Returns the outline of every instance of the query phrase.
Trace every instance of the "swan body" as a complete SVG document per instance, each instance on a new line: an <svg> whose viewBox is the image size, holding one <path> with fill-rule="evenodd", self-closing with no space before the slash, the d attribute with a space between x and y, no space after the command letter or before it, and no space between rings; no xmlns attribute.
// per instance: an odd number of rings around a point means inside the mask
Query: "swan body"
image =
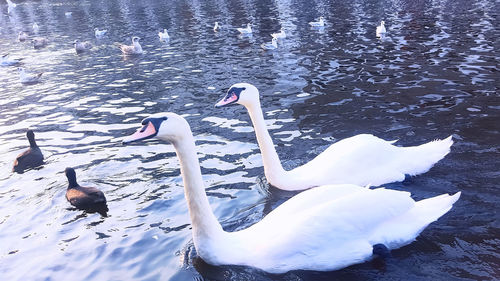
<svg viewBox="0 0 500 281"><path fill-rule="evenodd" d="M22 31L21 30L18 34L18 41L22 42L28 39L28 34L26 32Z"/></svg>
<svg viewBox="0 0 500 281"><path fill-rule="evenodd" d="M132 37L132 45L120 45L120 48L123 54L126 55L139 55L143 53L143 51L141 46L139 42L140 38L138 37Z"/></svg>
<svg viewBox="0 0 500 281"><path fill-rule="evenodd" d="M286 34L283 28L282 27L279 33L275 33L271 34L272 37L278 39L282 39L286 38Z"/></svg>
<svg viewBox="0 0 500 281"><path fill-rule="evenodd" d="M100 30L97 28L95 28L94 31L95 37L98 38L103 37L107 32L107 30L106 29Z"/></svg>
<svg viewBox="0 0 500 281"><path fill-rule="evenodd" d="M92 48L92 44L91 43L86 41L84 42L80 42L79 40L75 40L73 44L74 44L74 47L77 54L82 53L87 51L91 49Z"/></svg>
<svg viewBox="0 0 500 281"><path fill-rule="evenodd" d="M218 32L220 29L221 28L219 24L217 23L219 22L215 22L213 29L214 32Z"/></svg>
<svg viewBox="0 0 500 281"><path fill-rule="evenodd" d="M26 134L30 144L29 148L17 156L14 162L13 168L13 172L22 173L27 169L37 167L44 164L44 158L42 153L35 140L35 136L33 130L28 130Z"/></svg>
<svg viewBox="0 0 500 281"><path fill-rule="evenodd" d="M18 69L20 80L21 83L26 84L31 84L38 83L43 73L43 72L35 74L30 74L26 72L24 68L19 67Z"/></svg>
<svg viewBox="0 0 500 281"><path fill-rule="evenodd" d="M158 34L160 40L164 41L169 40L170 37L167 31L167 29L164 29L162 33L161 30Z"/></svg>
<svg viewBox="0 0 500 281"><path fill-rule="evenodd" d="M151 116L143 120L141 129L124 140L124 144L155 137L173 144L180 162L185 194L192 224L193 241L200 258L213 265L239 265L255 267L271 273L282 273L292 270L316 270L321 271L334 270L371 259L374 245L382 244L391 250L411 243L426 226L450 210L453 204L460 197L460 191L452 196L445 194L416 202L410 196L409 192L389 190L383 188L371 189L349 184L339 185L326 185L305 191L291 198L271 212L259 222L245 229L234 232L225 232L212 212L206 194L193 137L188 123L180 116L173 113L164 113Z"/></svg>
<svg viewBox="0 0 500 281"><path fill-rule="evenodd" d="M380 25L376 27L376 35L379 37L383 35L385 35L386 31L385 25L385 21L381 21Z"/></svg>
<svg viewBox="0 0 500 281"><path fill-rule="evenodd" d="M309 22L309 26L310 25L313 27L324 27L325 24L324 19L325 18L321 17L320 16L319 21L316 22L312 21L314 22Z"/></svg>
<svg viewBox="0 0 500 281"><path fill-rule="evenodd" d="M277 38L273 37L271 42L261 44L261 48L263 48L265 50L274 50L278 48L277 42Z"/></svg>
<svg viewBox="0 0 500 281"><path fill-rule="evenodd" d="M237 103L245 106L251 118L262 155L265 175L270 184L280 189L287 190L301 190L327 184L354 184L362 186L369 185L376 186L387 183L404 180L406 175L415 175L426 172L438 161L448 154L453 143L451 136L445 139L431 142L417 146L409 147L395 147L392 142L384 140L369 134L363 134L344 139L333 144L309 162L289 171L284 170L279 159L272 140L266 127L259 99L259 93L256 87L247 83L239 83L232 86L225 97L217 103L216 107Z"/></svg>
<svg viewBox="0 0 500 281"><path fill-rule="evenodd" d="M237 28L238 31L242 34L251 34L252 32L251 24L249 23L248 23L246 28Z"/></svg>
<svg viewBox="0 0 500 281"><path fill-rule="evenodd" d="M0 58L0 66L11 66L16 65L20 63L20 59L11 59L9 58L9 54L6 54L1 57Z"/></svg>

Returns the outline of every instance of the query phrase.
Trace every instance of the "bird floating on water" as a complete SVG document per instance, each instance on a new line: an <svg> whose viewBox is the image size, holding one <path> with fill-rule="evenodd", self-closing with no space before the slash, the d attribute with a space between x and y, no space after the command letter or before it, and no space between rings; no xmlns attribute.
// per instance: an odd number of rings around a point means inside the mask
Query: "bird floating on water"
<svg viewBox="0 0 500 281"><path fill-rule="evenodd" d="M385 35L386 31L385 25L385 21L381 21L380 25L376 27L376 36L380 37L384 35Z"/></svg>
<svg viewBox="0 0 500 281"><path fill-rule="evenodd" d="M26 84L31 84L38 83L43 73L43 72L35 74L31 74L26 72L24 68L20 67L18 69L20 80L21 83Z"/></svg>
<svg viewBox="0 0 500 281"><path fill-rule="evenodd" d="M37 23L34 23L32 26L33 31L36 35L39 31L39 27Z"/></svg>
<svg viewBox="0 0 500 281"><path fill-rule="evenodd" d="M142 120L142 126L137 132L123 140L123 144L155 138L172 143L180 163L186 201L191 221L193 241L198 255L206 262L213 265L237 265L254 267L272 273L283 273L293 270L331 271L369 260L383 248L387 252L411 243L430 224L448 212L460 196L460 191L452 195L445 194L417 201L413 200L409 192L381 188L371 189L354 185L325 185L301 192L283 203L250 227L232 232L225 231L211 209L201 171L193 135L187 121L179 115L172 113L159 113Z"/></svg>
<svg viewBox="0 0 500 281"><path fill-rule="evenodd" d="M158 32L159 39L162 41L166 41L170 39L170 37L166 28L165 29L164 27L163 32Z"/></svg>
<svg viewBox="0 0 500 281"><path fill-rule="evenodd" d="M44 164L44 158L42 153L35 140L35 136L33 130L28 130L26 134L29 141L30 147L26 150L17 156L14 162L13 168L13 172L22 173L27 169L31 168L35 168L39 166Z"/></svg>
<svg viewBox="0 0 500 281"><path fill-rule="evenodd" d="M140 38L135 36L133 37L132 38L132 45L124 45L122 44L119 46L121 50L124 55L138 55L143 54L143 51L141 46L139 42Z"/></svg>
<svg viewBox="0 0 500 281"><path fill-rule="evenodd" d="M406 175L415 175L426 172L437 162L446 156L450 151L450 147L453 143L451 135L446 139L429 142L421 145L408 147L400 147L393 145L394 141L386 141L370 134L362 134L341 140L330 145L327 149L305 164L288 171L284 170L266 126L261 107L258 88L248 83L237 83L230 88L224 98L219 101L215 106L220 107L232 104L241 104L247 109L254 128L263 161L264 171L267 180L271 185L284 190L301 190L327 184L354 184L362 186L371 185L376 186L397 181L403 181Z"/></svg>
<svg viewBox="0 0 500 281"><path fill-rule="evenodd" d="M26 32L22 31L21 30L18 34L18 41L22 42L28 39L28 34Z"/></svg>
<svg viewBox="0 0 500 281"><path fill-rule="evenodd" d="M68 180L68 187L66 193L66 198L70 204L81 210L86 210L92 212L98 212L105 216L108 210L107 203L104 193L100 190L94 187L90 187L80 186L77 182L76 177L76 173L74 169L69 167L65 169L65 174Z"/></svg>
<svg viewBox="0 0 500 281"><path fill-rule="evenodd" d="M107 32L107 30L106 29L100 30L98 28L94 28L95 37L98 38L103 37Z"/></svg>
<svg viewBox="0 0 500 281"><path fill-rule="evenodd" d="M7 13L10 14L17 5L17 4L14 3L9 0L6 0L8 6L7 9Z"/></svg>
<svg viewBox="0 0 500 281"><path fill-rule="evenodd" d="M215 24L213 28L214 33L215 32L218 32L220 29L221 28L219 24L217 23L219 22L215 22Z"/></svg>
<svg viewBox="0 0 500 281"><path fill-rule="evenodd" d="M248 23L246 28L237 28L238 31L242 34L251 34L252 32L251 24L249 23Z"/></svg>
<svg viewBox="0 0 500 281"><path fill-rule="evenodd" d="M45 47L48 43L48 39L47 39L43 37L36 37L32 39L33 46L35 49L39 49Z"/></svg>
<svg viewBox="0 0 500 281"><path fill-rule="evenodd" d="M72 12L65 12L65 16L67 17L71 17L72 16Z"/></svg>
<svg viewBox="0 0 500 281"><path fill-rule="evenodd" d="M75 49L76 53L81 53L89 50L92 48L92 44L91 43L87 41L81 42L77 39L78 40L75 40L73 44Z"/></svg>
<svg viewBox="0 0 500 281"><path fill-rule="evenodd" d="M272 37L278 39L282 39L286 38L286 34L283 28L281 28L279 33L275 33L271 34Z"/></svg>
<svg viewBox="0 0 500 281"><path fill-rule="evenodd" d="M309 21L309 25L311 25L313 27L323 27L325 24L324 19L321 15L321 17L319 17L319 21L315 22L316 21L310 22Z"/></svg>
<svg viewBox="0 0 500 281"><path fill-rule="evenodd" d="M20 63L20 59L11 59L9 58L9 54L6 54L1 57L0 58L0 66L11 66L16 65Z"/></svg>
<svg viewBox="0 0 500 281"><path fill-rule="evenodd" d="M277 38L273 37L271 42L261 44L261 48L263 48L265 50L273 50L278 48L277 42Z"/></svg>

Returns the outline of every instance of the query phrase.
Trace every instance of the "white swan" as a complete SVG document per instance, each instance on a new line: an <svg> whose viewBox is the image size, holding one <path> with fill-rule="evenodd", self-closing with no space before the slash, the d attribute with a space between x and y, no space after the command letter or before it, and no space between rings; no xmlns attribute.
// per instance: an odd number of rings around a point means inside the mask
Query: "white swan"
<svg viewBox="0 0 500 281"><path fill-rule="evenodd" d="M251 34L252 32L251 24L249 23L248 23L246 28L237 28L238 31L242 34Z"/></svg>
<svg viewBox="0 0 500 281"><path fill-rule="evenodd" d="M31 84L38 83L43 73L32 74L28 74L25 70L24 68L19 67L18 69L20 80L21 83L26 84Z"/></svg>
<svg viewBox="0 0 500 281"><path fill-rule="evenodd" d="M162 33L161 31L159 32L158 33L159 39L162 41L166 41L170 39L170 37L168 33L167 29L164 29Z"/></svg>
<svg viewBox="0 0 500 281"><path fill-rule="evenodd" d="M286 34L283 28L281 28L279 33L275 33L271 34L272 37L278 39L282 39L286 38Z"/></svg>
<svg viewBox="0 0 500 281"><path fill-rule="evenodd" d="M266 127L259 99L259 92L255 86L247 83L239 83L232 86L225 97L217 103L216 107L237 103L246 107L251 118L262 155L265 175L270 184L280 189L289 190L301 190L325 184L343 184L372 185L376 186L386 183L404 180L406 174L415 175L426 172L438 161L448 154L452 143L451 136L443 140L430 142L419 146L409 147L396 147L393 143L368 134L358 135L336 142L308 163L288 171L283 169L272 140Z"/></svg>
<svg viewBox="0 0 500 281"><path fill-rule="evenodd" d="M213 29L214 32L218 32L220 29L221 28L219 24L217 23L219 22L215 22Z"/></svg>
<svg viewBox="0 0 500 281"><path fill-rule="evenodd" d="M100 30L97 28L95 28L94 31L95 31L94 33L96 38L99 38L104 36L107 32L107 30L106 29Z"/></svg>
<svg viewBox="0 0 500 281"><path fill-rule="evenodd" d="M385 21L381 21L380 26L377 26L376 29L376 36L380 37L381 36L385 35L386 31L385 25Z"/></svg>
<svg viewBox="0 0 500 281"><path fill-rule="evenodd" d="M138 55L143 53L142 47L141 46L139 42L140 38L138 37L132 37L132 45L121 45L119 46L121 50L124 55Z"/></svg>
<svg viewBox="0 0 500 281"><path fill-rule="evenodd" d="M92 48L92 44L91 43L87 41L81 42L79 40L75 40L73 44L76 52L78 54L88 51Z"/></svg>
<svg viewBox="0 0 500 281"><path fill-rule="evenodd" d="M310 25L314 27L323 27L325 25L324 18L322 17L320 17L318 22L309 22L309 26Z"/></svg>
<svg viewBox="0 0 500 281"><path fill-rule="evenodd" d="M273 37L271 42L261 44L261 48L263 48L265 50L273 50L278 48L277 42L277 38Z"/></svg>
<svg viewBox="0 0 500 281"><path fill-rule="evenodd" d="M124 144L155 137L173 144L180 162L185 194L192 224L193 241L199 256L208 263L215 265L239 265L255 267L271 273L281 273L299 269L324 271L337 269L365 261L371 258L375 245L384 245L391 250L412 242L423 229L448 211L460 196L460 191L452 196L445 194L416 202L410 197L410 193L380 188L373 190L353 185L331 185L319 187L305 191L293 197L272 211L259 222L246 229L234 232L225 232L213 213L206 195L193 136L189 126L185 119L174 113L164 113L151 116L143 120L141 129L124 140Z"/></svg>

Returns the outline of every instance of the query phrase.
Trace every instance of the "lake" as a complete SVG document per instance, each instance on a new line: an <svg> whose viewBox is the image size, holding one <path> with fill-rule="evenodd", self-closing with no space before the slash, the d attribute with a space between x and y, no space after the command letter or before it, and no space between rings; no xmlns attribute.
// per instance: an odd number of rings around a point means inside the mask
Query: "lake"
<svg viewBox="0 0 500 281"><path fill-rule="evenodd" d="M0 4L0 54L22 59L22 67L32 72L43 72L40 84L21 85L16 66L0 67L0 274L2 280L397 280L500 280L500 217L498 213L500 170L499 2L486 0L428 1L305 1L221 1L119 1L42 1L22 1L7 15L7 3ZM367 262L332 272L295 271L279 275L268 274L251 267L208 265L195 254L178 161L172 146L155 141L129 146L120 145L123 138L135 132L143 118L157 112L175 112L185 117L192 128L210 203L223 228L229 231L247 228L294 194L270 188L266 182L259 151L248 113L241 106L214 109L214 104L237 82L250 82L260 89L263 112L284 167L289 169L307 162L334 142L360 133L369 133L406 147L453 135L452 151L428 172L385 187L410 191L414 200L461 191L462 195L451 211L424 230L414 243L396 250L385 263ZM74 167L80 184L99 187L106 195L109 209L107 217L74 209L64 198L68 183L64 173L66 167ZM26 129L33 129L46 160L44 166L18 174L11 171L14 158L28 147ZM17 42L17 33L24 30L33 38L32 24L36 22L40 27L38 36L49 38L48 46L35 50L30 42ZM116 45L130 44L132 35L140 37L144 55L124 58ZM274 51L264 51L259 45L271 41L271 34L283 27L287 34ZM88 41L94 46L89 52L75 54L73 40ZM235 28L242 27L251 22L254 36L240 37ZM384 19L388 34L383 38L376 37L375 28ZM324 16L326 27L313 30L307 23ZM167 27L171 40L162 43L156 34ZM103 38L95 39L94 28L109 30ZM215 21L223 26L219 32L212 31Z"/></svg>

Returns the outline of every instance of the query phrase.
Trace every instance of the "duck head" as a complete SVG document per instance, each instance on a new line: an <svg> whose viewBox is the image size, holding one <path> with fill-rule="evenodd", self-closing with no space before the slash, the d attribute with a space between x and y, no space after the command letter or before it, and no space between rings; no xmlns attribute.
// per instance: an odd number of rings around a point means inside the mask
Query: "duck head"
<svg viewBox="0 0 500 281"><path fill-rule="evenodd" d="M79 186L76 179L76 173L74 169L69 167L65 169L65 174L68 180L69 186L68 184L68 188L72 188L77 187Z"/></svg>
<svg viewBox="0 0 500 281"><path fill-rule="evenodd" d="M215 107L221 107L226 106L232 104L240 104L248 108L249 107L260 104L259 93L257 88L251 84L247 83L239 83L232 85L223 99L216 103Z"/></svg>
<svg viewBox="0 0 500 281"><path fill-rule="evenodd" d="M146 118L141 123L142 127L137 130L133 135L127 137L123 140L123 144L149 139L155 137L162 140L174 143L182 139L185 135L190 133L190 128L186 120L182 117L174 113L157 113Z"/></svg>

